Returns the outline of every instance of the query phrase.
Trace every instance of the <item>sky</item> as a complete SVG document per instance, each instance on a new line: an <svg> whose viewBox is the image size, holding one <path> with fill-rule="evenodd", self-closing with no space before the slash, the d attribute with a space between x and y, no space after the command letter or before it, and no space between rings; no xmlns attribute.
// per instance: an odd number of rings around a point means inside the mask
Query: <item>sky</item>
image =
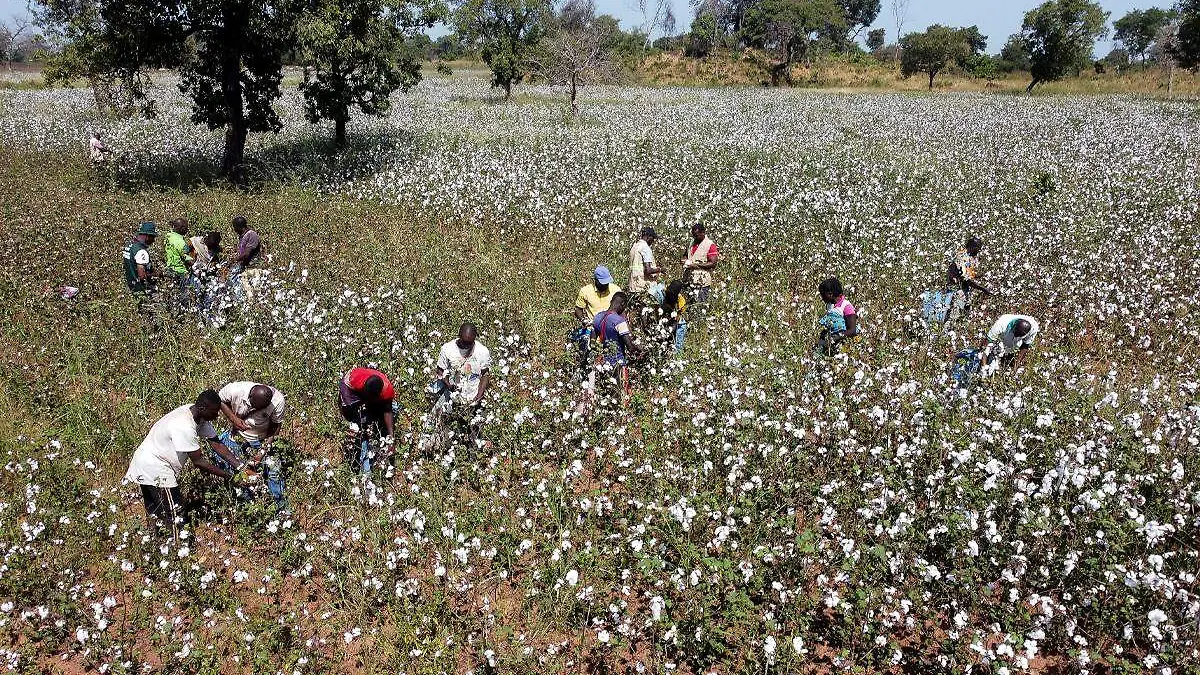
<svg viewBox="0 0 1200 675"><path fill-rule="evenodd" d="M934 22L956 27L977 25L988 38L988 52L997 53L1009 36L1019 30L1025 12L1039 4L1042 0L996 0L992 1L966 0L909 0L907 14L902 26L903 32L921 31ZM640 27L644 20L635 0L596 0L598 11L616 16L626 30ZM1099 0L1103 8L1111 13L1110 21L1120 17L1132 9L1143 9L1154 6L1169 7L1175 0ZM883 0L883 9L874 26L886 29L889 43L896 40L896 22L892 12L893 0ZM677 30L683 33L691 22L693 13L688 0L666 0L672 3L677 19ZM23 15L26 11L26 0L0 0L0 17L6 19L15 13ZM1111 48L1111 39L1097 43L1095 51L1098 56L1104 56Z"/></svg>

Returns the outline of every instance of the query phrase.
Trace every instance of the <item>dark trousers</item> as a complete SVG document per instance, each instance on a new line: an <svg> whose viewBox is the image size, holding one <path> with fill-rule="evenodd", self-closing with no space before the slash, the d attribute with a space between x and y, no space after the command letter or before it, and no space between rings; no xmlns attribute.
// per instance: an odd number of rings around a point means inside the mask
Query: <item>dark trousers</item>
<svg viewBox="0 0 1200 675"><path fill-rule="evenodd" d="M183 519L186 515L181 492L178 487L164 488L146 485L139 485L146 511L152 523L158 528L172 527L177 517Z"/></svg>

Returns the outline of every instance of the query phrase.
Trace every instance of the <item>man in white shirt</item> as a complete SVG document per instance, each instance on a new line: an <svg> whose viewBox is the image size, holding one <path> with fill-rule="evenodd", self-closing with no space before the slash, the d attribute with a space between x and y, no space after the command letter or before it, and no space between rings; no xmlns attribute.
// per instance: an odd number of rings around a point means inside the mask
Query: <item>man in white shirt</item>
<svg viewBox="0 0 1200 675"><path fill-rule="evenodd" d="M216 391L206 390L199 395L193 404L181 406L163 416L151 428L147 436L134 452L125 479L139 485L148 516L157 527L173 525L186 514L178 482L186 458L200 470L223 479L232 479L232 473L210 463L200 449L203 441L207 441L215 452L235 471L241 470L245 463L230 453L217 439L217 435L212 423L220 413L221 401Z"/></svg>
<svg viewBox="0 0 1200 675"><path fill-rule="evenodd" d="M433 385L440 391L448 392L451 398L458 402L473 406L481 403L490 386L490 369L491 361L490 352L487 347L477 341L477 329L473 324L465 323L460 327L458 338L443 345L440 350L436 365L437 382Z"/></svg>
<svg viewBox="0 0 1200 675"><path fill-rule="evenodd" d="M656 233L653 227L643 227L639 238L630 250L630 280L627 292L636 294L647 292L652 284L663 271L657 266L652 247L656 239Z"/></svg>
<svg viewBox="0 0 1200 675"><path fill-rule="evenodd" d="M266 444L280 432L284 416L285 397L279 390L267 385L246 381L228 383L219 392L221 413L227 418L234 432L226 431L219 436L220 442L239 458L252 457L250 464L263 464L267 486L280 510L287 510L281 463Z"/></svg>
<svg viewBox="0 0 1200 675"><path fill-rule="evenodd" d="M1030 316L1017 314L1005 314L1000 317L987 332L983 347L991 347L990 351L1001 358L1001 365L1005 367L1021 368L1027 360L1029 352L1035 341L1040 329L1037 320Z"/></svg>

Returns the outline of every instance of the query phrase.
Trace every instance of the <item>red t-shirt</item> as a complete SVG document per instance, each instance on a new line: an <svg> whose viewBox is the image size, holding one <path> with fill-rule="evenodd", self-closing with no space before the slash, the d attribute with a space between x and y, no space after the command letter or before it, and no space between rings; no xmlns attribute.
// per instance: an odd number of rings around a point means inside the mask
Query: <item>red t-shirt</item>
<svg viewBox="0 0 1200 675"><path fill-rule="evenodd" d="M380 377L383 381L383 386L380 397L380 401L387 402L393 401L394 395L394 389L392 384L385 374L380 371L374 369L358 367L348 372L344 378L345 384L355 393L361 395L364 386L367 380L372 377Z"/></svg>

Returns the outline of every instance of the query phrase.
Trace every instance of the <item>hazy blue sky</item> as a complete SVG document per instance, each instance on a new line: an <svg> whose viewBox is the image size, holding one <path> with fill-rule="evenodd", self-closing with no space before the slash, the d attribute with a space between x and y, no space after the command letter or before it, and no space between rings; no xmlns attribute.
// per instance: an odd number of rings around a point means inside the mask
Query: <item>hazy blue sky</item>
<svg viewBox="0 0 1200 675"><path fill-rule="evenodd" d="M1018 31L1025 11L1039 4L1041 0L1007 0L985 1L957 0L910 0L907 15L903 25L904 32L922 30L933 22L954 26L978 25L980 29L989 39L988 50L993 53L999 50L1009 35ZM626 29L641 26L642 16L635 0L596 0L599 11L616 15ZM1131 9L1155 6L1170 6L1174 0L1101 0L1101 5L1112 14L1112 18L1118 18ZM895 39L896 24L892 12L892 0L883 0L883 9L874 27L886 28L889 42ZM686 30L692 18L692 11L688 0L672 0L680 31ZM0 14L6 18L12 13L25 13L26 0L0 0ZM1097 45L1096 51L1099 56L1107 53L1111 44L1106 41Z"/></svg>

